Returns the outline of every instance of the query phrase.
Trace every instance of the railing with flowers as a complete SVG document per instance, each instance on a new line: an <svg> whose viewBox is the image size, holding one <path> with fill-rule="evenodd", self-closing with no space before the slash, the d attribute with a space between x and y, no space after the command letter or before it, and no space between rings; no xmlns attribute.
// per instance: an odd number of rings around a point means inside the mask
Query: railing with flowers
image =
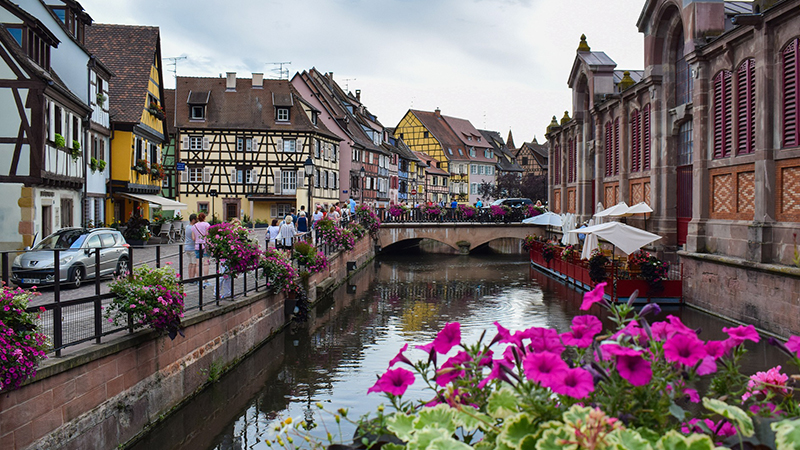
<svg viewBox="0 0 800 450"><path fill-rule="evenodd" d="M457 208L443 207L439 205L423 206L415 208L404 205L391 205L386 208L377 208L375 213L381 223L517 223L530 216L540 214L537 209L500 207L493 206L481 208L477 208L471 205L460 204Z"/></svg>

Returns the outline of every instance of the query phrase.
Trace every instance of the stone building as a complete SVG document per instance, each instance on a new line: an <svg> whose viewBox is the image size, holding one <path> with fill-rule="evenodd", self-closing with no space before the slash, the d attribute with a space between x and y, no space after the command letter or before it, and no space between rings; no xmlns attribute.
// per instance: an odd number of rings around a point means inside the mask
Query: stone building
<svg viewBox="0 0 800 450"><path fill-rule="evenodd" d="M800 133L798 115L800 0L738 2L734 1L646 0L636 26L644 35L644 71L620 71L606 53L591 50L583 36L568 81L572 94L572 115L548 126L550 202L554 209L578 214L581 219L590 218L599 202L607 207L623 200L630 204L645 200L655 211L646 218L628 218L628 222L665 236L655 247L666 260L683 263L684 291L687 301L783 334L799 331L800 270L784 266L793 262L794 238L800 218ZM767 306L765 292L771 297Z"/></svg>

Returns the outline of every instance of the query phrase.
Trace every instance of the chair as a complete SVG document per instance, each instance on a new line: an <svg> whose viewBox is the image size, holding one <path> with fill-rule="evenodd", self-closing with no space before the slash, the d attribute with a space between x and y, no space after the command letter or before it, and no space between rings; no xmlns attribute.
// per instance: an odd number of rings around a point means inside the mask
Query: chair
<svg viewBox="0 0 800 450"><path fill-rule="evenodd" d="M161 239L162 243L166 241L166 243L172 243L172 238L170 234L170 231L172 227L172 222L166 222L162 224L158 234L158 237Z"/></svg>
<svg viewBox="0 0 800 450"><path fill-rule="evenodd" d="M183 222L173 222L169 232L169 243L182 242L183 240L181 235L183 230Z"/></svg>

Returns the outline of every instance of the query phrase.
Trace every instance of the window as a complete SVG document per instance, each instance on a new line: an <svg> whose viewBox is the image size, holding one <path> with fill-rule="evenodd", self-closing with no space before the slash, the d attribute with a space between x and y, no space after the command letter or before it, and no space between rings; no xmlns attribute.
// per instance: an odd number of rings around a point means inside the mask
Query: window
<svg viewBox="0 0 800 450"><path fill-rule="evenodd" d="M447 150L450 155L453 155L452 149L448 147Z"/></svg>
<svg viewBox="0 0 800 450"><path fill-rule="evenodd" d="M315 139L314 142L314 155L316 159L320 158L320 151L321 143L319 139Z"/></svg>
<svg viewBox="0 0 800 450"><path fill-rule="evenodd" d="M477 194L477 183L471 183L470 186L470 194Z"/></svg>
<svg viewBox="0 0 800 450"><path fill-rule="evenodd" d="M478 167L478 171L480 175L485 175L485 166L481 165Z"/></svg>
<svg viewBox="0 0 800 450"><path fill-rule="evenodd" d="M320 173L320 169L315 169L314 180L315 183L315 187L319 188L321 186Z"/></svg>
<svg viewBox="0 0 800 450"><path fill-rule="evenodd" d="M297 175L296 171L282 171L281 174L281 188L284 193L290 193L296 191L297 185Z"/></svg>
<svg viewBox="0 0 800 450"><path fill-rule="evenodd" d="M642 161L642 170L646 171L651 169L651 124L651 104L646 104L642 112L641 125Z"/></svg>
<svg viewBox="0 0 800 450"><path fill-rule="evenodd" d="M338 158L338 145L334 144L333 145L333 153L332 151L333 158L333 162L337 162Z"/></svg>
<svg viewBox="0 0 800 450"><path fill-rule="evenodd" d="M472 157L476 157L476 152L474 147L469 147L469 155Z"/></svg>
<svg viewBox="0 0 800 450"><path fill-rule="evenodd" d="M739 66L737 73L737 150L738 154L746 154L753 153L754 149L755 121L755 59L748 59Z"/></svg>
<svg viewBox="0 0 800 450"><path fill-rule="evenodd" d="M209 203L207 202L199 202L198 201L197 206L198 213L203 213L208 214L209 212Z"/></svg>
<svg viewBox="0 0 800 450"><path fill-rule="evenodd" d="M284 139L283 142L283 151L287 153L292 153L296 152L296 140L294 139Z"/></svg>
<svg viewBox="0 0 800 450"><path fill-rule="evenodd" d="M329 173L326 169L324 172L323 170L323 188L326 189L329 187Z"/></svg>
<svg viewBox="0 0 800 450"><path fill-rule="evenodd" d="M523 166L527 166L528 164L528 158L527 156L523 156L522 159L522 164Z"/></svg>
<svg viewBox="0 0 800 450"><path fill-rule="evenodd" d="M478 173L478 169L477 165L471 165L471 172L473 175L477 175Z"/></svg>
<svg viewBox="0 0 800 450"><path fill-rule="evenodd" d="M680 125L679 131L678 154L678 165L687 165L692 164L693 148L693 122L690 120Z"/></svg>
<svg viewBox="0 0 800 450"><path fill-rule="evenodd" d="M234 181L237 184L243 184L245 179L245 170L243 169L237 169L235 173L236 177Z"/></svg>
<svg viewBox="0 0 800 450"><path fill-rule="evenodd" d="M188 167L189 179L189 183L201 183L203 178L203 167Z"/></svg>
<svg viewBox="0 0 800 450"><path fill-rule="evenodd" d="M713 80L713 109L714 113L713 140L713 158L717 159L727 157L731 155L732 141L731 137L732 131L732 75L730 71L723 70L716 75Z"/></svg>
<svg viewBox="0 0 800 450"><path fill-rule="evenodd" d="M202 150L203 146L202 145L203 141L202 137L198 136L190 136L189 139L189 149L192 150Z"/></svg>
<svg viewBox="0 0 800 450"><path fill-rule="evenodd" d="M277 108L276 119L277 121L284 122L288 122L289 120L289 109L287 108Z"/></svg>
<svg viewBox="0 0 800 450"><path fill-rule="evenodd" d="M467 136L467 140L470 141L472 141L473 140L471 136Z"/></svg>
<svg viewBox="0 0 800 450"><path fill-rule="evenodd" d="M249 151L247 152L253 151L253 142L252 138L237 137L237 141L236 150L240 152L245 151Z"/></svg>
<svg viewBox="0 0 800 450"><path fill-rule="evenodd" d="M430 137L429 136L429 132L428 131L424 131L423 133L423 137L426 138Z"/></svg>
<svg viewBox="0 0 800 450"><path fill-rule="evenodd" d="M800 39L794 38L782 53L782 79L783 89L782 106L783 118L782 127L783 147L795 147L800 145L800 128L798 125L798 117L800 117L800 101L798 101L798 87L800 87L800 68L798 62L800 59Z"/></svg>
<svg viewBox="0 0 800 450"><path fill-rule="evenodd" d="M152 143L149 144L150 156L150 162L152 163L156 163L159 161L158 154L158 150L159 150L158 146Z"/></svg>
<svg viewBox="0 0 800 450"><path fill-rule="evenodd" d="M190 110L190 119L193 120L204 120L205 118L205 107L202 105L191 105Z"/></svg>

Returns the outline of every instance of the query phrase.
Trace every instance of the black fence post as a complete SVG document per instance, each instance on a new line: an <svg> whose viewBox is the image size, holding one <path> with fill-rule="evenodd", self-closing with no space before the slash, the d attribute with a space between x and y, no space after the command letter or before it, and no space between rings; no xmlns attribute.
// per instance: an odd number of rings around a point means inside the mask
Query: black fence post
<svg viewBox="0 0 800 450"><path fill-rule="evenodd" d="M99 344L101 343L102 327L102 303L100 297L100 250L95 248L95 289L94 310L95 343Z"/></svg>
<svg viewBox="0 0 800 450"><path fill-rule="evenodd" d="M160 268L161 266L161 244L159 244L155 247L156 257L156 268Z"/></svg>
<svg viewBox="0 0 800 450"><path fill-rule="evenodd" d="M62 309L60 303L60 251L55 248L53 258L54 256L54 300L55 304L53 310L53 343L55 350L56 357L61 357L61 348L63 344L62 313Z"/></svg>
<svg viewBox="0 0 800 450"><path fill-rule="evenodd" d="M220 294L220 287L219 266L219 260L215 260L216 273L215 274L215 294L216 306L219 306Z"/></svg>
<svg viewBox="0 0 800 450"><path fill-rule="evenodd" d="M199 246L198 268L199 278L197 282L198 292L199 310L203 311L203 292L204 288L203 267L203 247L204 247L201 243Z"/></svg>
<svg viewBox="0 0 800 450"><path fill-rule="evenodd" d="M6 252L2 252L2 280L5 286L8 286L9 280L9 254Z"/></svg>

